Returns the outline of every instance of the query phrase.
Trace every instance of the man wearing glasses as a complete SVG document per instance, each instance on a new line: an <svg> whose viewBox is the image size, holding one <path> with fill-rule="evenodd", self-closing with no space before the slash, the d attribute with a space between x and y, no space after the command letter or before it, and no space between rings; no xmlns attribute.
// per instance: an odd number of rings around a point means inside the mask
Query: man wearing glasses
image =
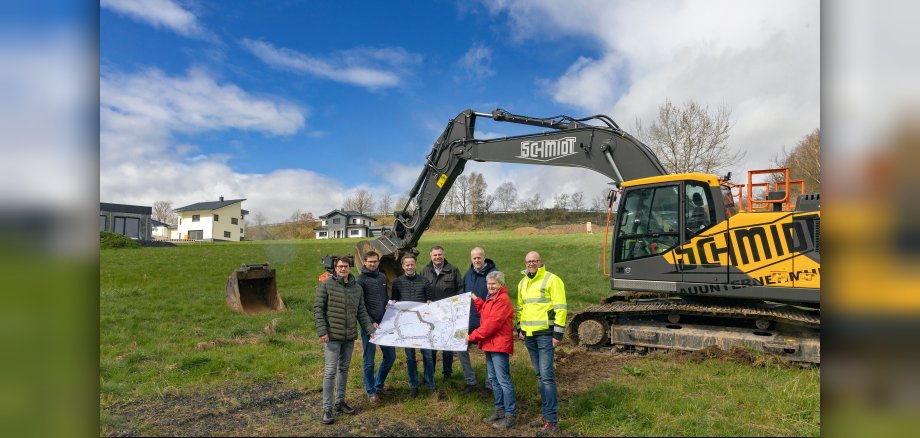
<svg viewBox="0 0 920 438"><path fill-rule="evenodd" d="M517 304L518 332L520 339L524 340L537 376L542 403L542 418L529 424L533 427L539 427L537 436L552 435L558 428L558 412L557 393L553 366L554 362L554 348L562 341L565 329L567 310L564 283L558 276L546 271L539 253L532 251L525 256L524 278L518 283Z"/></svg>
<svg viewBox="0 0 920 438"><path fill-rule="evenodd" d="M325 365L323 385L323 410L322 423L331 424L334 420L333 408L338 412L354 415L356 411L345 403L346 387L354 343L358 335L357 323L370 334L371 340L378 325L372 321L365 307L363 290L350 272L351 259L343 256L333 260L334 274L321 283L317 288L314 303L314 316L317 334L324 345Z"/></svg>

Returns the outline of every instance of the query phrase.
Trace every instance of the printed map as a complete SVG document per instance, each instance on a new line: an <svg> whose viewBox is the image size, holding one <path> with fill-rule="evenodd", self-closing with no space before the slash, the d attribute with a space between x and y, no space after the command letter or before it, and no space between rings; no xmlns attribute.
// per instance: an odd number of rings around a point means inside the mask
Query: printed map
<svg viewBox="0 0 920 438"><path fill-rule="evenodd" d="M467 347L467 340L470 305L470 297L466 294L462 294L433 302L429 304L404 301L389 305L372 342L379 345L453 351L465 351Z"/></svg>

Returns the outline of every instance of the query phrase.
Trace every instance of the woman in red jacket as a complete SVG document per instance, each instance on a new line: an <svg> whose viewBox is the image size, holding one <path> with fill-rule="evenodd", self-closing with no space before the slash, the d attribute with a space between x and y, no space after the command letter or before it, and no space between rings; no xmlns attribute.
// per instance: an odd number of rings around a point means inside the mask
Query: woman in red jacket
<svg viewBox="0 0 920 438"><path fill-rule="evenodd" d="M479 298L475 294L471 294L473 304L481 317L481 326L468 335L468 343L478 342L481 350L485 352L488 372L495 380L492 385L495 407L491 416L482 419L498 429L507 429L514 426L516 405L515 394L510 373L510 356L513 352L513 326L514 310L507 292L504 273L498 271L492 271L486 277L488 294L484 300Z"/></svg>

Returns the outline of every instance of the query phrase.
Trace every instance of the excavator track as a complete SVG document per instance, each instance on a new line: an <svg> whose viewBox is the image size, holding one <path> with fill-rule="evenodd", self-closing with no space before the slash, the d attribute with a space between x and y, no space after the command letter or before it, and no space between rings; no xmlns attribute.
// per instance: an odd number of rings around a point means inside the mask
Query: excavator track
<svg viewBox="0 0 920 438"><path fill-rule="evenodd" d="M680 350L691 351L714 345L727 350L738 343L795 362L820 364L820 313L785 305L718 305L672 302L664 300L650 300L646 302L598 304L587 308L574 317L568 327L569 337L578 344L590 349L613 348L622 351Z"/></svg>

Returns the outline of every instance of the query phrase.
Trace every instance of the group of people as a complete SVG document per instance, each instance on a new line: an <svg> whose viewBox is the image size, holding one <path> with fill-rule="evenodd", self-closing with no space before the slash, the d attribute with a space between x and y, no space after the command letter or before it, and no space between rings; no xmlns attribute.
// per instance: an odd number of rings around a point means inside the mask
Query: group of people
<svg viewBox="0 0 920 438"><path fill-rule="evenodd" d="M546 271L539 252L526 253L523 277L517 285L517 306L512 305L506 278L480 247L471 249L471 266L462 277L459 269L446 260L443 246L433 246L429 252L430 262L418 272L416 257L409 253L401 258L402 275L394 279L388 296L386 275L379 271L380 255L372 250L364 255L364 264L357 279L352 273L350 257L340 257L335 260L333 273L318 285L314 305L314 317L318 336L324 344L325 366L323 385L323 423L332 424L336 413L355 414L355 410L345 402L346 385L352 350L359 331L363 342L363 385L371 403L377 403L385 393L384 383L396 359L396 347L377 346L371 342L389 304L401 301L428 303L460 294L470 294L471 302L467 351L456 352L465 380L464 393L474 392L479 386L471 363L469 348L476 344L485 353L486 363L485 387L493 393L494 410L483 420L499 430L516 426L516 395L510 374L510 357L513 353L515 335L525 344L535 371L542 403L542 416L529 424L538 429L537 436L550 435L558 429L558 403L553 364L555 347L563 340L567 313L564 283L558 276ZM436 350L419 349L423 364L422 381L430 391L435 389ZM411 396L419 396L416 348L404 348ZM445 381L452 376L454 351L442 351L442 374ZM375 373L376 348L381 350L383 358Z"/></svg>

